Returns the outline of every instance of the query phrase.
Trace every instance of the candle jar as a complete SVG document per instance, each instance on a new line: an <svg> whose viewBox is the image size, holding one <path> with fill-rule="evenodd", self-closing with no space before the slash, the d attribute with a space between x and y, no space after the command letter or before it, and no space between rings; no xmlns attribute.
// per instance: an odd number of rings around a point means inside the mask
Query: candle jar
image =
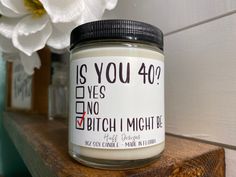
<svg viewBox="0 0 236 177"><path fill-rule="evenodd" d="M72 31L71 38L70 81L70 98L69 121L69 152L72 157L83 164L93 167L108 169L128 169L142 166L155 160L163 152L165 144L164 99L164 66L163 43L163 34L159 29L146 23L128 20L103 20L80 25Z"/></svg>

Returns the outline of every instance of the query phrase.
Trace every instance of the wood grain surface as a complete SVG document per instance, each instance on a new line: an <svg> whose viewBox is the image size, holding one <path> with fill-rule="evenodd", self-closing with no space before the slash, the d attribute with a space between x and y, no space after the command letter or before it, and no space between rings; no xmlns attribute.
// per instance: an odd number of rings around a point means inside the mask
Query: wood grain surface
<svg viewBox="0 0 236 177"><path fill-rule="evenodd" d="M225 177L225 162L224 149L216 146L175 137L167 135L166 140L166 149L160 158L155 162L145 167L139 169L114 171L94 169L81 165L71 158L68 153L67 142L68 142L67 125L62 121L57 120L49 121L45 117L39 116L32 116L16 113L11 113L9 112L4 114L4 126L22 157L33 177L115 177L195 177Z"/></svg>
<svg viewBox="0 0 236 177"><path fill-rule="evenodd" d="M38 51L38 53L40 57L41 62L41 66L40 69L36 70L35 70L33 83L33 111L39 114L46 115L48 114L48 87L50 83L51 69L51 53L49 49L48 48L44 48L44 49Z"/></svg>

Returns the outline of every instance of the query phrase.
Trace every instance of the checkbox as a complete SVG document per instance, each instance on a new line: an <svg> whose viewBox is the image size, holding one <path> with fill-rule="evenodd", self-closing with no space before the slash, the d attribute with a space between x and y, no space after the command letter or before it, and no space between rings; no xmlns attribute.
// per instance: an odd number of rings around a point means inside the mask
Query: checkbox
<svg viewBox="0 0 236 177"><path fill-rule="evenodd" d="M75 90L76 89L75 91L76 97L78 99L83 99L85 97L84 86L76 86Z"/></svg>
<svg viewBox="0 0 236 177"><path fill-rule="evenodd" d="M75 126L76 124L76 129L83 130L84 130L84 120L83 116L78 116L80 117L76 117L76 119Z"/></svg>
<svg viewBox="0 0 236 177"><path fill-rule="evenodd" d="M82 101L76 101L76 114L81 114L82 116L85 111L84 102Z"/></svg>

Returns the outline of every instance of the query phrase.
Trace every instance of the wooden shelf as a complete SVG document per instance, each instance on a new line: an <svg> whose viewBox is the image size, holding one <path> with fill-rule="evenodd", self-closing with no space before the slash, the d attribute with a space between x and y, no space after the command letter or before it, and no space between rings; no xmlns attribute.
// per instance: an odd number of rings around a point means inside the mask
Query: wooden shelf
<svg viewBox="0 0 236 177"><path fill-rule="evenodd" d="M150 165L140 169L114 171L94 169L81 165L71 158L68 153L67 142L68 142L67 125L62 121L48 121L45 117L34 115L28 115L8 112L4 114L4 125L11 138L33 177L113 177L176 177L225 177L225 160L224 149L216 146L166 135L166 148L163 154L157 161Z"/></svg>

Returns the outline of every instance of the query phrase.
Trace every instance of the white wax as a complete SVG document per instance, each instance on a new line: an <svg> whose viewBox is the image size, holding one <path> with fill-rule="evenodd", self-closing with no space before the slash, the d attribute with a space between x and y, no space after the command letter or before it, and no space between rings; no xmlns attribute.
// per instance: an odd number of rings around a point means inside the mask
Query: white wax
<svg viewBox="0 0 236 177"><path fill-rule="evenodd" d="M156 145L142 148L130 149L108 150L110 149L97 149L84 147L75 145L76 144L71 144L72 148L70 149L74 152L76 152L81 155L88 157L100 159L115 160L136 160L150 158L159 154L163 151L165 145L164 141L163 143Z"/></svg>

